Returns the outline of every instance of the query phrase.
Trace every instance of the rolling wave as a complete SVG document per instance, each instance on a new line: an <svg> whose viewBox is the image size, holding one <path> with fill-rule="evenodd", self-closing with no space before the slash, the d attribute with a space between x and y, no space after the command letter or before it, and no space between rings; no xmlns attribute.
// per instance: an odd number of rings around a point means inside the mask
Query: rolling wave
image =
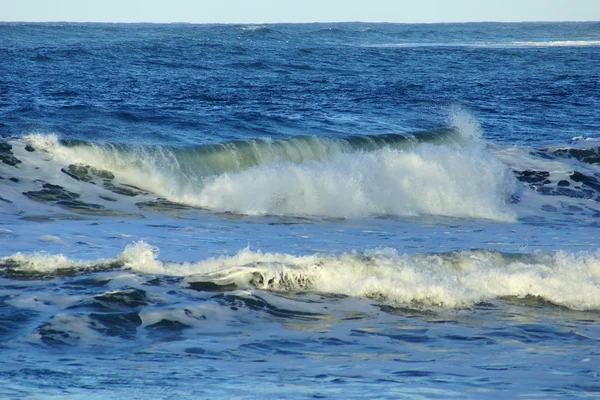
<svg viewBox="0 0 600 400"><path fill-rule="evenodd" d="M562 252L531 254L515 254L484 250L471 250L459 252L403 255L392 249L371 250L361 254L352 252L339 255L318 254L299 256L289 254L265 253L244 249L232 256L223 256L196 262L175 263L158 260L158 249L140 240L129 246L116 258L87 261L72 260L61 255L21 254L0 258L0 275L21 279L42 279L57 276L66 276L113 270L129 270L136 273L163 276L183 277L179 284L192 290L207 291L263 290L284 293L307 292L325 295L340 295L370 299L381 305L422 309L449 308L465 308L506 299L522 299L535 298L575 310L600 310L600 254L587 252L576 254Z"/></svg>
<svg viewBox="0 0 600 400"><path fill-rule="evenodd" d="M504 206L513 189L514 179L506 168L486 151L472 129L455 127L411 134L368 135L333 138L307 136L276 140L256 139L181 148L161 146L142 146L74 141L62 141L51 135L30 135L24 138L30 147L51 158L64 174L79 181L97 183L118 194L128 194L129 188L155 194L168 201L190 206L250 215L284 215L344 218L377 215L415 216L424 214L511 221L515 216ZM27 192L28 197L36 200L49 198L48 191L55 189L51 181L40 190ZM79 207L75 192L51 195L62 202L69 200L71 209ZM31 153L21 152L20 157L32 157Z"/></svg>
<svg viewBox="0 0 600 400"><path fill-rule="evenodd" d="M0 158L5 169L0 175L14 174L12 178L0 180L4 187L0 200L18 209L23 195L31 200L89 215L135 215L123 206L132 198L140 211L160 211L188 207L249 215L271 215L308 216L323 218L350 218L377 215L410 216L430 215L450 217L513 221L520 215L510 203L521 202L534 204L532 216L564 209L567 213L580 212L588 220L600 213L596 205L600 198L600 177L595 171L600 160L596 140L578 140L571 145L538 149L490 146L480 138L478 125L457 115L453 127L409 134L368 135L339 138L304 136L285 139L254 139L185 147L132 145L61 140L55 135L30 135L2 144Z"/></svg>
<svg viewBox="0 0 600 400"><path fill-rule="evenodd" d="M254 215L314 215L324 217L358 217L370 215L392 215L403 216L436 215L467 218L481 218L506 221L512 220L514 216L506 207L505 201L514 191L514 179L507 168L488 154L478 149L449 147L421 146L409 152L387 149L366 153L337 154L325 161L299 164L283 163L274 163L262 165L246 170L217 176L206 180L204 187L200 192L185 194L183 199L185 203L222 211Z"/></svg>
<svg viewBox="0 0 600 400"><path fill-rule="evenodd" d="M153 164L163 167L167 165L178 165L184 172L204 177L231 171L247 169L262 164L274 162L285 162L300 163L310 160L321 160L337 153L366 152L387 148L407 150L421 143L441 144L464 143L467 139L461 131L455 128L445 128L431 131L403 134L361 135L338 138L333 137L301 136L284 139L261 138L185 147L157 146L142 146L108 143L96 143L77 140L61 140L55 135L29 135L24 138L29 144L69 163L92 163L93 167L111 170L111 168L120 169L126 164L139 166Z"/></svg>

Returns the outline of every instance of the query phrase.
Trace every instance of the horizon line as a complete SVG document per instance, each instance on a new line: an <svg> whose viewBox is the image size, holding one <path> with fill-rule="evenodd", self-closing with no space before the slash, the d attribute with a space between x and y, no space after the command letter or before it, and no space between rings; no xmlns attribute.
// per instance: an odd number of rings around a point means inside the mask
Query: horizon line
<svg viewBox="0 0 600 400"><path fill-rule="evenodd" d="M286 21L276 22L248 22L244 21L236 22L200 22L178 21L163 22L151 21L97 21L75 20L45 20L41 21L23 20L0 20L0 23L31 24L55 24L59 23L70 24L132 24L181 25L238 25L242 24L247 25L275 25L279 24L283 25L302 24L350 24L354 23L359 24L410 24L415 25L419 24L423 25L428 24L475 24L479 23L483 24L496 23L514 24L533 23L600 23L600 20L520 20L516 21L496 20L466 21L429 21L425 22L414 21L410 22L392 21L362 21L358 20L320 21L284 22Z"/></svg>

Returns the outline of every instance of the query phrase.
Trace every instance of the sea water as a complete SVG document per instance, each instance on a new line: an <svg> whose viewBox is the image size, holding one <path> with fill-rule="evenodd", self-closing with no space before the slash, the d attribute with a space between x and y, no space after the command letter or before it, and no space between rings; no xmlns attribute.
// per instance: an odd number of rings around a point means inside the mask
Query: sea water
<svg viewBox="0 0 600 400"><path fill-rule="evenodd" d="M292 24L264 25L40 24L0 23L0 398L435 398L596 397L600 392L600 29L599 23L447 24Z"/></svg>

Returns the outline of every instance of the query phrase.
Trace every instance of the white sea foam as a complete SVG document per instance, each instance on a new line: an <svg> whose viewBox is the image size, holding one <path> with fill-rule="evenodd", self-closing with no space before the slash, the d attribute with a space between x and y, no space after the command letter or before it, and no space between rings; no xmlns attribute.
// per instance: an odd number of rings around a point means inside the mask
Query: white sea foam
<svg viewBox="0 0 600 400"><path fill-rule="evenodd" d="M471 115L459 109L451 111L451 123L467 141L467 145L451 145L441 146L422 144L411 150L401 150L386 148L373 152L335 153L323 160L311 160L303 163L277 162L263 164L244 170L208 178L201 190L183 193L176 201L217 210L254 215L274 214L279 215L313 215L325 217L355 217L379 214L405 216L436 215L471 218L483 218L506 221L514 220L514 214L504 203L515 188L514 179L508 169L485 150L478 123Z"/></svg>
<svg viewBox="0 0 600 400"><path fill-rule="evenodd" d="M411 150L382 149L374 152L338 153L325 160L301 163L275 162L232 173L226 173L209 179L199 193L187 193L179 200L186 203L218 210L245 214L312 215L327 217L354 217L378 214L406 216L436 215L471 218L483 218L506 221L514 220L514 213L504 204L515 188L514 179L507 168L487 152L481 139L477 122L467 113L457 111L452 113L452 123L469 140L466 146L453 145L441 146L422 144Z"/></svg>
<svg viewBox="0 0 600 400"><path fill-rule="evenodd" d="M512 220L514 216L504 203L513 189L513 183L507 169L491 156L471 148L467 149L452 148L424 145L411 152L386 149L370 153L339 154L324 162L310 162L302 164L278 163L263 165L245 171L224 174L208 180L200 193L186 194L181 200L186 203L218 210L247 214L312 215L327 217L353 217L380 214L411 216L424 214L502 220Z"/></svg>
<svg viewBox="0 0 600 400"><path fill-rule="evenodd" d="M389 47L412 48L432 47L455 48L508 48L517 47L521 48L534 47L587 47L600 46L600 41L592 40L576 40L572 41L566 40L560 41L524 41L502 42L457 42L453 43L443 42L413 42L393 43L370 45L363 45L366 47Z"/></svg>
<svg viewBox="0 0 600 400"><path fill-rule="evenodd" d="M272 30L268 27L264 25L249 25L251 26L246 26L238 28L242 31L247 32L271 32Z"/></svg>
<svg viewBox="0 0 600 400"><path fill-rule="evenodd" d="M53 273L57 271L70 269L75 270L85 270L94 267L99 267L112 264L121 265L126 269L132 268L133 264L137 269L155 270L162 264L157 261L158 253L158 249L150 245L143 241L139 241L132 245L126 247L122 253L115 258L109 259L83 260L70 258L62 254L51 254L44 252L35 252L32 254L18 252L10 256L0 257L0 265L5 264L9 264L16 270L23 272L30 272Z"/></svg>
<svg viewBox="0 0 600 400"><path fill-rule="evenodd" d="M41 253L27 254L19 252L8 257L4 257L0 258L0 263L5 263L9 261L13 262L17 265L19 270L24 271L35 271L45 273L50 273L60 269L81 268L93 264L90 262L84 262L71 259L61 254L48 254L40 252Z"/></svg>
<svg viewBox="0 0 600 400"><path fill-rule="evenodd" d="M124 268L137 273L185 276L187 282L208 281L220 285L235 285L241 289L258 289L280 291L308 291L317 293L336 294L372 299L378 303L401 307L434 308L438 307L451 308L470 307L478 303L506 297L539 297L558 305L578 310L600 310L600 252L565 253L561 252L544 254L514 255L478 250L439 254L400 254L392 249L379 249L358 253L345 253L337 256L320 254L301 256L278 253L266 253L244 249L232 256L223 256L192 263L174 263L158 260L158 249L141 241L133 244L115 259L86 262L70 260L63 256L15 255L8 258L18 262L25 268L48 272L53 268L58 269L68 265L83 268L93 264L121 261Z"/></svg>
<svg viewBox="0 0 600 400"><path fill-rule="evenodd" d="M145 188L165 197L177 191L176 178L183 176L178 161L168 149L160 149L152 151L145 147L135 147L128 151L122 151L113 146L103 146L91 144L86 144L66 146L60 143L59 137L55 135L32 134L24 137L24 140L35 148L47 153L55 160L64 164L80 164L92 166L100 170L107 170L113 173L121 182Z"/></svg>
<svg viewBox="0 0 600 400"><path fill-rule="evenodd" d="M509 221L526 218L564 219L561 212L550 213L544 209L570 212L569 207L584 210L569 218L593 222L598 208L594 199L547 196L515 180L512 171L548 171L550 186L569 179L574 170L593 177L597 172L597 166L566 158L547 159L537 155L538 150L522 146L506 146L482 140L479 124L470 114L459 109L452 109L448 121L454 130L449 136L442 135L439 143L400 143L399 148L385 147L369 151L356 151L326 139L312 138L275 144L251 141L235 148L235 152L176 153L166 148L124 147L107 145L75 144L63 145L56 135L29 135L25 140L40 151L32 153L25 152L22 145L15 146L16 155L25 162L18 169L24 179L17 185L6 179L3 197L17 205L25 190L40 190L35 178L60 185L73 192L80 193L85 202L105 204L97 196L118 197L101 186L76 181L59 170L70 164L84 164L115 173L115 183L123 183L146 189L152 194L179 203L220 211L251 215L273 215L316 216L326 218L350 218L377 215L416 216L427 215ZM218 166L217 170L228 171L205 175L193 167L199 159ZM122 196L119 201L106 205L112 208L132 208L131 199ZM597 140L588 139L575 142L568 148L593 148ZM254 153L246 153L244 146L252 144ZM521 201L517 204L506 204L513 196ZM228 156L225 168L217 157ZM543 151L554 151L565 146L556 145ZM241 158L252 156L258 157L253 163ZM37 202L31 212L39 212L40 206ZM240 163L229 167L232 160ZM275 147L284 153L275 154Z"/></svg>
<svg viewBox="0 0 600 400"><path fill-rule="evenodd" d="M451 118L454 129L458 130L466 142L451 144L413 143L405 149L385 147L372 151L354 151L341 145L335 146L326 139L319 143L327 148L317 147L319 156L315 156L315 143L307 139L294 145L291 155L281 158L269 153L275 150L266 145L267 157L257 165L239 168L214 175L203 175L202 171L192 169L188 161L184 166L175 154L167 148L128 147L122 148L108 145L78 144L63 145L55 135L29 135L25 139L36 148L46 152L62 164L83 164L114 173L118 181L146 189L159 196L172 201L216 210L252 215L283 215L333 217L358 217L372 215L392 215L405 216L432 215L512 221L516 215L504 204L514 189L514 179L507 168L485 150L477 122L470 115L459 110L453 110ZM306 157L295 153L306 150Z"/></svg>
<svg viewBox="0 0 600 400"><path fill-rule="evenodd" d="M308 291L371 298L383 303L395 306L440 307L469 307L480 302L511 296L518 297L535 296L565 307L581 310L600 310L600 253L571 254L560 252L552 255L538 256L531 259L508 258L498 253L479 251L469 251L447 255L401 255L390 249L381 249L361 255L352 253L335 256L316 255L300 257L283 254L265 254L244 249L232 257L223 257L185 266L182 272L189 273L196 271L205 277L194 277L189 280L207 279L221 284L234 283L243 288L250 282L262 289L290 291ZM176 271L178 266L165 267ZM260 274L258 281L256 273Z"/></svg>
<svg viewBox="0 0 600 400"><path fill-rule="evenodd" d="M600 41L593 41L578 40L574 41L516 41L511 43L514 45L520 47L579 47L596 46L600 46Z"/></svg>

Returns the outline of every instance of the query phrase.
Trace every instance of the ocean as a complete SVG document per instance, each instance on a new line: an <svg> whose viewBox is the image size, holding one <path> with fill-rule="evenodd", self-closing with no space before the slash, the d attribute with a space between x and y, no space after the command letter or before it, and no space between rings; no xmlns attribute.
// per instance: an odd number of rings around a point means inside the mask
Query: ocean
<svg viewBox="0 0 600 400"><path fill-rule="evenodd" d="M597 398L600 391L600 23L552 23L384 24L364 23L239 25L145 24L0 23L0 398L262 399Z"/></svg>

